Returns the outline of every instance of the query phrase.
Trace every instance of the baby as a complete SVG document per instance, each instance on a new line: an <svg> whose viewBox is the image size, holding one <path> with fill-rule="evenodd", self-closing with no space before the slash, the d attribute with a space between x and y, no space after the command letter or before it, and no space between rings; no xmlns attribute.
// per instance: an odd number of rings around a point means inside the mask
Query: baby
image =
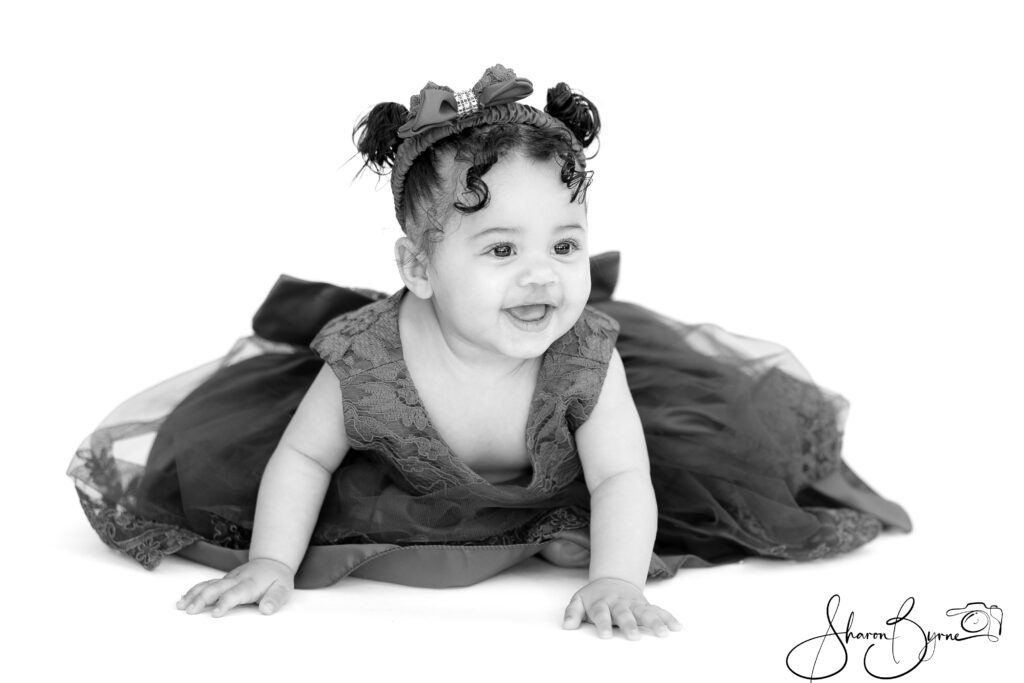
<svg viewBox="0 0 1024 683"><path fill-rule="evenodd" d="M392 173L406 172L404 183L391 180L405 234L395 245L395 256L405 288L397 305L397 322L405 365L434 430L463 464L492 484L511 480L532 467L527 426L544 354L581 321L591 288L585 191L589 181L581 148L595 137L599 126L595 108L563 85L557 96L568 96L574 115L584 106L588 128L578 133L553 116L490 99L487 117L455 134L419 145L431 163L414 175L405 156ZM565 628L578 628L583 620L592 621L601 637L610 637L616 625L631 639L638 638L640 625L661 637L681 626L668 611L648 603L643 594L657 528L657 511L644 436L619 354L612 347L595 405L573 436L591 501L589 582L573 595L565 612ZM273 613L287 602L331 479L351 447L342 407L348 398L330 364L324 364L296 410L266 468L260 485L248 562L219 579L196 584L178 603L178 608L197 614L209 606L216 617L241 604L257 602L262 613ZM408 148L395 124L404 119L392 104L378 105L361 124L359 148L379 171ZM499 88L529 86L498 66L487 73ZM436 91L425 90L420 114L427 109Z"/></svg>

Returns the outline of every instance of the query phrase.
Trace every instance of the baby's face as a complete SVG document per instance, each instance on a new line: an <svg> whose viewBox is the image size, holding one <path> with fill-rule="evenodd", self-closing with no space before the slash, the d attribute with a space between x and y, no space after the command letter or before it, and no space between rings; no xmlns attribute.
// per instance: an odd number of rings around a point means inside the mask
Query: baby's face
<svg viewBox="0 0 1024 683"><path fill-rule="evenodd" d="M428 270L435 310L449 340L469 349L521 359L536 358L578 321L590 294L590 278L586 211L582 204L570 201L571 191L560 179L560 166L554 161L533 161L514 153L494 166L483 178L491 192L487 208L468 214L453 212L444 236L431 255Z"/></svg>

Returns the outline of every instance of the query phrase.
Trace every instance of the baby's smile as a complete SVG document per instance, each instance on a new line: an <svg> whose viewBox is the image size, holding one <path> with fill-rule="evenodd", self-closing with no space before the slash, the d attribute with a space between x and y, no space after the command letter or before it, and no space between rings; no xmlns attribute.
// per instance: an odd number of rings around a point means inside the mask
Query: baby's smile
<svg viewBox="0 0 1024 683"><path fill-rule="evenodd" d="M504 309L504 311L515 325L521 329L529 331L540 331L546 328L551 318L551 314L554 309L553 305L540 303L538 304L529 304L511 307Z"/></svg>

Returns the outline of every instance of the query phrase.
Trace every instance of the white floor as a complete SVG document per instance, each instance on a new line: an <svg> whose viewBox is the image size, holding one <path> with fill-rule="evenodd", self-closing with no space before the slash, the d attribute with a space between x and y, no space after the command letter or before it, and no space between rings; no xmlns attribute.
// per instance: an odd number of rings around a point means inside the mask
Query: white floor
<svg viewBox="0 0 1024 683"><path fill-rule="evenodd" d="M295 8L181 2L166 10L146 9L139 3L40 3L0 9L0 60L8 103L0 111L4 423L11 445L0 522L3 526L3 680L344 680L359 676L458 681L548 679L797 680L785 665L791 648L826 631L826 604L837 593L836 628L864 634L893 631L886 623L913 597L910 619L929 632L967 634L947 611L974 602L999 605L1005 618L1001 640L938 641L908 681L999 680L1021 669L1014 625L1022 608L1017 565L1021 446L1020 248L1024 102L1019 86L1022 18L1009 3L862 3L843 9L812 2L680 7L675 15L599 16L602 10L568 8L467 15L422 7L368 8L355 17L326 6ZM604 127L589 210L593 251L623 251L619 296L689 322L706 322L787 345L821 383L851 399L845 455L862 478L907 508L916 526L911 535L891 534L844 558L805 564L758 561L684 573L648 586L649 599L677 613L685 629L665 639L599 641L591 628L562 632L561 611L585 576L535 561L466 589L426 590L355 580L297 594L284 612L268 618L244 609L219 620L177 612L173 603L187 587L215 572L173 557L151 573L106 549L88 526L64 470L77 444L120 399L223 353L248 330L251 316L278 274L391 290L398 286L389 248L396 237L386 183L375 193L371 176L352 185L350 123L374 101L406 98L429 79L463 88L499 59L536 83L535 105L558 79L580 88L601 107ZM878 675L910 667L920 639L907 620L897 625L897 665L886 642L872 649L866 665ZM863 660L871 641L855 639L838 681L870 681ZM816 678L835 670L836 640L823 648ZM400 15L410 29L386 29Z"/></svg>

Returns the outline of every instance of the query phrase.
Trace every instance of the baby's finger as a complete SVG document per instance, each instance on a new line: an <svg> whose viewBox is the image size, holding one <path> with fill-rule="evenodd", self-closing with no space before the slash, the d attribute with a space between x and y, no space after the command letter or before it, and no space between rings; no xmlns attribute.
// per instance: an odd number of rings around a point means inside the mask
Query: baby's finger
<svg viewBox="0 0 1024 683"><path fill-rule="evenodd" d="M211 583L212 583L221 579L211 579L197 584L191 588L183 595L181 597L176 604L178 609L185 609L190 602L195 598L202 589Z"/></svg>
<svg viewBox="0 0 1024 683"><path fill-rule="evenodd" d="M597 633L600 638L610 638L613 636L612 627L612 617L607 603L600 601L591 606L589 612L589 619L596 626Z"/></svg>
<svg viewBox="0 0 1024 683"><path fill-rule="evenodd" d="M586 615L582 599L578 595L574 595L565 611L563 625L563 629L578 629Z"/></svg>
<svg viewBox="0 0 1024 683"><path fill-rule="evenodd" d="M237 605L255 602L259 597L254 581L250 578L239 581L228 589L222 592L213 608L212 616L219 617Z"/></svg>
<svg viewBox="0 0 1024 683"><path fill-rule="evenodd" d="M656 608L648 605L637 611L637 615L639 623L659 637L666 637L669 633L669 629L661 615Z"/></svg>
<svg viewBox="0 0 1024 683"><path fill-rule="evenodd" d="M648 608L656 612L669 629L673 631L678 631L682 630L682 624L670 613L664 609L653 605L649 605Z"/></svg>
<svg viewBox="0 0 1024 683"><path fill-rule="evenodd" d="M628 604L619 601L612 610L612 615L614 619L614 623L620 628L628 639L633 640L639 639L640 635L636 619Z"/></svg>
<svg viewBox="0 0 1024 683"><path fill-rule="evenodd" d="M277 611L284 605L288 598L288 591L285 586L275 581L265 593L263 597L259 602L259 611L264 614L271 614Z"/></svg>
<svg viewBox="0 0 1024 683"><path fill-rule="evenodd" d="M234 586L238 581L235 579L220 579L209 583L200 589L198 592L186 606L185 611L189 614L195 614L200 612L206 607L216 602L220 595Z"/></svg>

